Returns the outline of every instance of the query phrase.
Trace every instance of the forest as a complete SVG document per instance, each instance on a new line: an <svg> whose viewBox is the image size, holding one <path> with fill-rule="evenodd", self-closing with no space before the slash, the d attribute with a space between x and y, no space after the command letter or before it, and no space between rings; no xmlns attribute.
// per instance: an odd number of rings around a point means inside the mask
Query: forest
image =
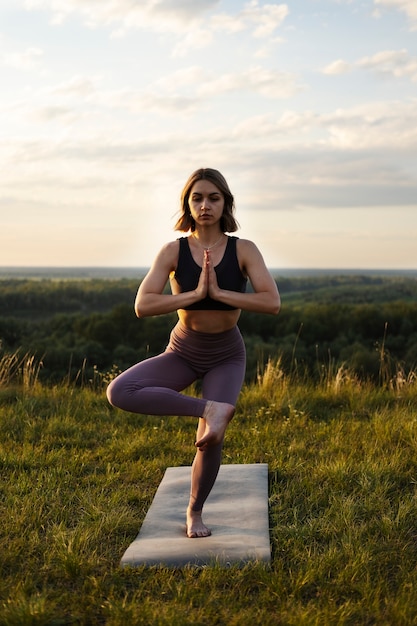
<svg viewBox="0 0 417 626"><path fill-rule="evenodd" d="M284 373L307 375L318 380L344 366L358 375L375 381L400 374L405 377L417 369L417 279L409 276L363 275L334 275L276 277L282 300L282 308L278 317L242 312L239 325L247 347L247 382L254 381L268 361L279 363ZM99 376L125 369L139 360L157 354L165 348L171 328L176 322L176 314L140 319L136 318L132 307L139 282L132 279L52 279L2 278L0 282L0 359L10 354L29 355L39 363L39 379L55 385L64 379L85 382Z"/></svg>

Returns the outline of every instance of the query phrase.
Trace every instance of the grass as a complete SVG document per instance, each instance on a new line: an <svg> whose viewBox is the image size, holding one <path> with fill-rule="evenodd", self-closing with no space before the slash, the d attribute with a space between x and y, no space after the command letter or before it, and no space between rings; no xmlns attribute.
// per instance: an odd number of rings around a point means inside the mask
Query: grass
<svg viewBox="0 0 417 626"><path fill-rule="evenodd" d="M257 383L243 388L236 415L228 430L223 463L269 463L271 567L255 563L244 567L150 568L120 569L119 559L137 533L166 467L191 464L194 452L194 419L136 416L109 408L102 390L65 384L52 388L39 385L34 375L18 386L4 385L0 390L0 575L0 626L129 625L183 626L188 624L246 626L402 625L415 624L417 613L417 386L415 377L378 386L358 380L344 370L329 374L318 384L283 376L278 364L269 364Z"/></svg>

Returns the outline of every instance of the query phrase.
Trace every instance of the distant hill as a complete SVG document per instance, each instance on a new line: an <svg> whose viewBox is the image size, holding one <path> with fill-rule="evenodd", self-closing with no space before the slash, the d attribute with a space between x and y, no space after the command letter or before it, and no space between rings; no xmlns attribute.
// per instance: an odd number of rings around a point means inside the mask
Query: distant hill
<svg viewBox="0 0 417 626"><path fill-rule="evenodd" d="M0 279L20 278L27 279L104 279L115 280L124 278L131 279L141 279L148 271L149 267L30 267L5 266L0 268ZM271 273L276 277L282 276L291 278L300 277L333 276L338 275L346 276L351 275L397 277L417 277L417 269L354 269L346 268L342 269L322 268L270 268Z"/></svg>

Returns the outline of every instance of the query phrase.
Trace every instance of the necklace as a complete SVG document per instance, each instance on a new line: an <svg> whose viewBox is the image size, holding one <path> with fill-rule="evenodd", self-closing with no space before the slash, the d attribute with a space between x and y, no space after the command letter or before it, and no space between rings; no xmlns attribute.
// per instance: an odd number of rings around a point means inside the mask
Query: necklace
<svg viewBox="0 0 417 626"><path fill-rule="evenodd" d="M202 249L209 251L215 247L220 242L223 237L224 233L222 233L218 240L213 244L209 246L206 246L202 245L200 241L195 236L193 232L192 235L195 240Z"/></svg>

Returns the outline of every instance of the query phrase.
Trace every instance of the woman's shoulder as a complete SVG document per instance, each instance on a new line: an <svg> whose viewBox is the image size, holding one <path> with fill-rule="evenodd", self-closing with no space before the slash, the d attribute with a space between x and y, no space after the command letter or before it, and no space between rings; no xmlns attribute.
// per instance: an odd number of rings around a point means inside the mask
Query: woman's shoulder
<svg viewBox="0 0 417 626"><path fill-rule="evenodd" d="M156 257L154 264L168 266L170 269L175 266L178 258L179 250L179 240L175 240L163 244Z"/></svg>
<svg viewBox="0 0 417 626"><path fill-rule="evenodd" d="M240 265L248 273L252 267L258 266L263 263L263 258L261 253L259 249L253 241L246 239L240 239L240 237L237 241L237 253Z"/></svg>
<svg viewBox="0 0 417 626"><path fill-rule="evenodd" d="M177 254L179 249L180 243L179 239L167 242L163 245L161 249L159 254Z"/></svg>
<svg viewBox="0 0 417 626"><path fill-rule="evenodd" d="M236 236L236 242L237 248L243 252L250 252L254 251L258 249L254 242L250 240L246 239L238 238Z"/></svg>

